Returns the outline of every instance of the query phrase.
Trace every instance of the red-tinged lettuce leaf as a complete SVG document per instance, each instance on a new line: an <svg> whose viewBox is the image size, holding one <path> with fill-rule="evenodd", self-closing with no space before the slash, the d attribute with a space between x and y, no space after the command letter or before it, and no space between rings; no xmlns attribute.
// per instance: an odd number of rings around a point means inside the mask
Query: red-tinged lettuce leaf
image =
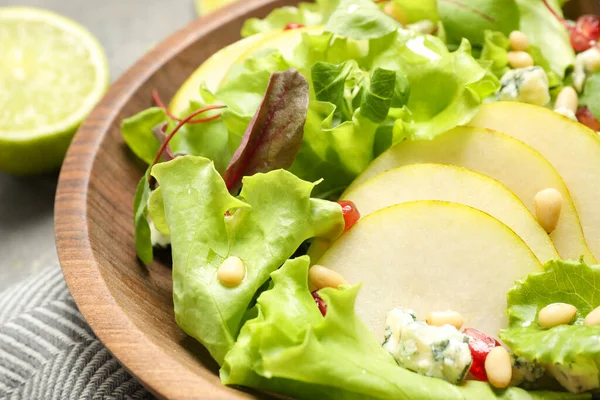
<svg viewBox="0 0 600 400"><path fill-rule="evenodd" d="M289 69L283 72L276 72L271 75L263 100L246 130L241 143L234 155L223 177L230 191L235 192L240 188L242 177L281 168L290 168L299 150L302 143L304 125L306 118L309 100L309 89L307 80L295 69Z"/></svg>

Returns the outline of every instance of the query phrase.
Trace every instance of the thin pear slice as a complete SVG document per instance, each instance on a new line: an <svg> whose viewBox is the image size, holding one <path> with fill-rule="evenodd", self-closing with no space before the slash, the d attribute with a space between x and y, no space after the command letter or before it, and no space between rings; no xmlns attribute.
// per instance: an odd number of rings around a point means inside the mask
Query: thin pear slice
<svg viewBox="0 0 600 400"><path fill-rule="evenodd" d="M504 223L523 239L541 263L560 258L550 238L520 199L499 182L489 177L461 167L438 164L415 164L389 170L373 177L363 184L346 193L341 199L353 201L363 217L383 208L402 203L420 200L439 200L463 204L482 211Z"/></svg>
<svg viewBox="0 0 600 400"><path fill-rule="evenodd" d="M600 211L598 205L600 194L600 181L598 177L600 170L600 141L597 133L578 123L548 109L527 104L512 102L499 102L482 106L480 112L469 125L494 129L511 136L532 147L550 162L562 178L568 188L579 216L583 232L589 247L596 258L600 260Z"/></svg>
<svg viewBox="0 0 600 400"><path fill-rule="evenodd" d="M356 305L357 314L375 335L382 339L386 312L395 307L412 308L422 318L429 312L451 309L461 313L465 319L465 325L495 336L506 326L506 294L516 281L530 273L542 271L542 266L524 242L508 227L486 213L461 204L437 201L417 201L397 205L379 210L362 219L351 229L342 235L319 260L319 264L338 272L350 283L363 283Z"/></svg>
<svg viewBox="0 0 600 400"><path fill-rule="evenodd" d="M583 255L588 262L596 262L584 238L577 213L566 186L557 172L547 160L529 146L507 135L484 128L458 127L430 141L407 141L401 142L385 152L372 162L350 187L347 193L381 172L400 166L421 163L437 163L455 165L470 169L495 179L503 184L519 198L533 214L534 210L534 196L541 190L547 188L555 188L562 194L563 200L562 209L557 226L550 236L561 257L567 259L577 259Z"/></svg>

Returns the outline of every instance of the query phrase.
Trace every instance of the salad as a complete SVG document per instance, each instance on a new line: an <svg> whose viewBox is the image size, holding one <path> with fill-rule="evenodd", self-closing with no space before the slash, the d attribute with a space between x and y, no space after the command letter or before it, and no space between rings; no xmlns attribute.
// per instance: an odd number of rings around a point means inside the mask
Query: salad
<svg viewBox="0 0 600 400"><path fill-rule="evenodd" d="M175 318L181 329L204 345L219 365L221 382L307 399L589 399L600 392L600 214L598 210L600 158L600 47L600 18L586 15L574 22L563 19L560 0L389 0L319 0L275 10L264 19L248 19L242 30L243 39L214 54L186 81L167 108L156 91L153 95L156 106L122 121L122 134L132 153L149 165L137 188L134 203L135 245L139 259L150 264L156 248L171 248Z"/></svg>

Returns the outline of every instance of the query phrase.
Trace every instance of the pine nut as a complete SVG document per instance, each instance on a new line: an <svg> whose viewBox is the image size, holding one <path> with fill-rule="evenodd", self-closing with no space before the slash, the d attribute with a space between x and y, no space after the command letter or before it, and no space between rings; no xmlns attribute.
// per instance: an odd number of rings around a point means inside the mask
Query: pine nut
<svg viewBox="0 0 600 400"><path fill-rule="evenodd" d="M521 68L530 67L534 65L533 57L527 53L523 51L511 51L507 53L508 63L512 68Z"/></svg>
<svg viewBox="0 0 600 400"><path fill-rule="evenodd" d="M577 310L575 306L565 303L553 303L541 309L538 314L538 323L542 328L549 329L561 325L570 323L575 315Z"/></svg>
<svg viewBox="0 0 600 400"><path fill-rule="evenodd" d="M527 35L520 31L512 31L509 36L509 41L511 49L515 51L524 51L528 49L529 44Z"/></svg>
<svg viewBox="0 0 600 400"><path fill-rule="evenodd" d="M586 317L584 321L584 324L588 326L596 326L600 325L600 306L590 312Z"/></svg>
<svg viewBox="0 0 600 400"><path fill-rule="evenodd" d="M575 113L578 107L578 95L574 88L570 86L565 86L559 93L556 99L554 108L557 109L562 107L567 109Z"/></svg>
<svg viewBox="0 0 600 400"><path fill-rule="evenodd" d="M427 315L426 320L426 324L433 326L440 327L444 325L449 325L453 326L457 329L461 328L464 322L464 318L460 313L450 310L442 311L432 312Z"/></svg>
<svg viewBox="0 0 600 400"><path fill-rule="evenodd" d="M245 278L246 274L246 269L243 262L239 257L234 256L230 256L225 259L219 267L217 273L217 277L221 284L227 287L235 287L241 284Z"/></svg>
<svg viewBox="0 0 600 400"><path fill-rule="evenodd" d="M309 270L308 275L310 287L311 291L318 290L327 287L337 288L341 285L347 284L347 281L338 273L330 269L320 265L314 264Z"/></svg>
<svg viewBox="0 0 600 400"><path fill-rule="evenodd" d="M542 190L535 195L534 201L536 217L539 223L547 233L551 233L556 228L560 215L563 201L561 192L553 188L548 188Z"/></svg>
<svg viewBox="0 0 600 400"><path fill-rule="evenodd" d="M501 346L497 346L490 351L485 360L485 370L490 384L494 387L500 389L508 387L512 378L512 365L510 356L506 349Z"/></svg>

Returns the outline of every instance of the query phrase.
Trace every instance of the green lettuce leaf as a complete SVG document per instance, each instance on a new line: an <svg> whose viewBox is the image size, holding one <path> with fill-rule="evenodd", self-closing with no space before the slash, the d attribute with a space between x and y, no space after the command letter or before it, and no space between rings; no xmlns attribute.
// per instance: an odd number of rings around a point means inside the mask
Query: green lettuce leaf
<svg viewBox="0 0 600 400"><path fill-rule="evenodd" d="M232 132L233 140L222 117L212 121L199 124L185 124L170 141L169 147L174 154L188 154L207 157L214 161L216 167L220 172L224 171L233 153L239 144L239 139ZM151 164L162 142L153 134L153 128L167 123L166 133L170 132L175 127L176 122L168 119L165 111L157 107L152 107L124 120L121 126L121 132L129 148L142 160L147 164ZM201 86L199 98L190 102L189 109L181 114L185 116L205 106L220 103L213 94ZM208 117L223 112L219 110L206 112L202 117ZM235 148L231 149L230 141L235 144Z"/></svg>
<svg viewBox="0 0 600 400"><path fill-rule="evenodd" d="M252 36L256 34L284 29L288 24L293 23L300 24L306 26L316 26L325 24L339 3L339 0L316 0L316 3L300 3L298 7L294 7L288 6L277 8L273 11L264 19L252 18L248 19L244 24L241 33L242 37Z"/></svg>
<svg viewBox="0 0 600 400"><path fill-rule="evenodd" d="M332 104L336 107L334 113L334 124L337 125L343 121L350 120L353 113L352 104L352 99L346 98L346 82L351 72L360 69L354 59L340 64L333 64L319 61L314 64L311 69L311 78L315 96L318 101L327 102Z"/></svg>
<svg viewBox="0 0 600 400"><path fill-rule="evenodd" d="M160 144L159 140L152 134L152 129L156 126L167 122L167 115L163 109L156 107L152 107L124 120L121 125L121 132L126 143L136 156L147 164L151 164L159 148Z"/></svg>
<svg viewBox="0 0 600 400"><path fill-rule="evenodd" d="M471 48L469 42L464 40L456 51L442 56L427 63L420 62L416 63L404 62L403 69L410 83L411 90L406 107L408 111L403 118L396 120L394 129L398 132L395 136L404 136L415 139L431 139L440 134L457 126L466 124L475 116L483 99L496 91L499 87L498 79L479 64L471 55Z"/></svg>
<svg viewBox="0 0 600 400"><path fill-rule="evenodd" d="M322 317L309 291L307 281L309 258L306 256L287 261L281 269L272 273L272 287L260 295L257 301L257 316L245 323L233 348L226 356L220 372L224 384L249 386L292 396L298 399L461 399L485 400L490 399L564 399L579 398L572 395L544 392L529 392L515 388L495 392L487 383L471 381L462 386L456 386L442 380L423 376L399 367L355 314L354 306L359 286L346 286L339 289L322 289L319 293L327 304L327 315Z"/></svg>
<svg viewBox="0 0 600 400"><path fill-rule="evenodd" d="M309 106L305 128L304 141L296 158L289 171L306 180L314 180L323 179L322 183L315 188L314 196L324 198L336 198L352 181L359 173L363 171L373 158L373 148L378 125L363 116L360 109L356 111L352 119L337 126L333 125L335 106L330 103L313 101Z"/></svg>
<svg viewBox="0 0 600 400"><path fill-rule="evenodd" d="M221 363L225 355L233 345L248 306L256 292L279 266L292 255L303 241L312 237L323 236L335 238L342 232L344 224L340 206L336 203L309 198L315 184L303 181L286 171L279 170L244 178L242 191L237 198L229 194L224 182L210 160L201 157L185 156L153 166L152 173L159 183L164 203L164 210L170 233L173 259L174 305L177 323L184 331L198 340L206 347L217 362ZM221 285L216 277L216 270L227 257L233 255L242 259L247 269L247 277L238 287L230 288Z"/></svg>
<svg viewBox="0 0 600 400"><path fill-rule="evenodd" d="M402 27L398 22L384 12L371 0L340 0L340 3L331 16L325 26L325 31L349 38L359 40L364 40L380 38L393 32Z"/></svg>
<svg viewBox="0 0 600 400"><path fill-rule="evenodd" d="M156 190L152 191L148 200L148 215L153 224L157 231L164 235L169 236L170 232L168 224L166 218L164 208L164 202L162 194L162 190L159 186Z"/></svg>
<svg viewBox="0 0 600 400"><path fill-rule="evenodd" d="M136 254L141 261L147 264L151 263L153 259L153 249L151 239L151 231L148 219L148 202L151 195L151 190L149 182L150 172L149 168L139 181L134 198L134 224L135 242Z"/></svg>
<svg viewBox="0 0 600 400"><path fill-rule="evenodd" d="M482 50L480 56L480 60L487 60L492 62L491 67L491 71L500 79L509 68L508 65L508 58L507 56L509 48L509 40L503 33L491 31L484 31L484 40Z"/></svg>
<svg viewBox="0 0 600 400"><path fill-rule="evenodd" d="M516 0L519 7L520 15L520 25L519 29L528 36L530 44L536 47L547 62L551 70L561 78L564 78L566 69L573 64L575 55L569 40L569 34L565 28L551 13L545 6L542 1L534 0ZM556 0L549 0L557 14L562 15L561 7Z"/></svg>
<svg viewBox="0 0 600 400"><path fill-rule="evenodd" d="M305 129L303 145L290 171L307 180L325 179L316 189L315 196L324 197L337 195L379 154L392 144L404 139L429 139L458 125L467 123L477 112L482 99L493 93L499 86L497 78L471 57L469 44L465 41L456 52L450 53L442 41L434 37L401 30L391 35L369 41L367 49L352 39L335 37L328 33L317 35L305 35L292 64L299 69L312 62L310 86L317 101L311 101ZM349 54L354 58L347 61Z"/></svg>
<svg viewBox="0 0 600 400"><path fill-rule="evenodd" d="M199 124L185 124L170 142L170 146L174 154L186 154L206 157L212 159L218 172L224 172L231 158L233 153L239 144L241 136L239 138L236 133L228 129L225 119L225 114L233 112L228 109L222 110L218 110L207 112L201 116L206 117L221 113L222 117L211 121ZM181 114L184 117L201 108L210 105L225 103L219 99L203 85L199 89L199 97L191 102L187 110ZM171 122L168 131L172 130L175 124Z"/></svg>
<svg viewBox="0 0 600 400"><path fill-rule="evenodd" d="M508 305L509 327L500 333L501 339L518 355L542 364L558 365L569 367L574 365L585 366L584 373L594 376L597 382L600 375L600 331L597 327L584 325L583 320L588 313L600 305L600 266L588 266L583 261L548 261L544 272L530 275L526 280L517 283L508 294ZM572 324L558 326L551 329L542 329L537 322L538 312L545 306L559 302L573 304L577 309L576 319Z"/></svg>
<svg viewBox="0 0 600 400"><path fill-rule="evenodd" d="M600 73L597 73L587 78L582 96L580 98L580 104L587 106L596 119L600 119Z"/></svg>
<svg viewBox="0 0 600 400"><path fill-rule="evenodd" d="M484 32L488 30L501 32L508 36L510 32L519 28L519 9L515 0L438 0L438 11L445 30L447 40L451 43L459 43L465 38L471 42L474 46L479 46L483 44L484 40Z"/></svg>
<svg viewBox="0 0 600 400"><path fill-rule="evenodd" d="M361 102L361 115L375 123L381 123L386 119L394 97L396 93L395 88L397 80L397 72L380 68L376 68L372 73L363 92L363 98ZM397 97L401 97L403 93L399 93Z"/></svg>

